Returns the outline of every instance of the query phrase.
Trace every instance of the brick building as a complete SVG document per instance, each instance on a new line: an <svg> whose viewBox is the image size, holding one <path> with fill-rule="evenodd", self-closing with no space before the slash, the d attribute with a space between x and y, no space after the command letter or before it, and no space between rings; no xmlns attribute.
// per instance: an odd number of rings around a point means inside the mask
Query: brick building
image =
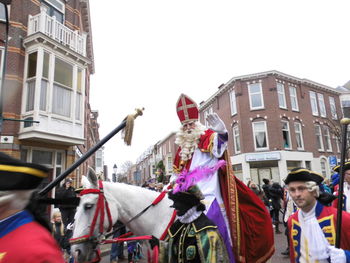
<svg viewBox="0 0 350 263"><path fill-rule="evenodd" d="M295 77L276 71L265 72L236 77L219 87L218 91L207 100L200 104L200 115L203 123L208 112L217 112L225 123L229 133L229 139L228 148L236 175L246 183L250 179L260 184L263 178L269 178L281 183L293 167L306 167L321 173L329 179L332 167L340 157L339 142L339 120L342 115L339 97L341 93L330 87L305 79Z"/></svg>
<svg viewBox="0 0 350 263"><path fill-rule="evenodd" d="M98 132L97 115L91 109L89 104L90 84L90 75L94 73L94 62L89 5L89 0L12 0L12 4L8 6L10 24L8 49L6 66L2 61L1 68L6 67L6 73L5 82L2 88L3 110L3 117L24 120L28 122L4 121L1 133L0 151L21 159L32 162L41 163L53 169L50 180L62 172L99 140ZM88 165L95 166L95 158L90 158L87 162L77 169L70 177L79 179L81 174L85 174ZM4 36L4 24L0 24L0 37ZM1 58L5 54L3 45L0 50Z"/></svg>

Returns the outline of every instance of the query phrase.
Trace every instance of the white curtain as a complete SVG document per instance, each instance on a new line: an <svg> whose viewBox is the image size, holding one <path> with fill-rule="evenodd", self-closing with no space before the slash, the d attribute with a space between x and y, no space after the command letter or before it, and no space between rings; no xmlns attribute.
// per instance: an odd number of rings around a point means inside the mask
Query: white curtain
<svg viewBox="0 0 350 263"><path fill-rule="evenodd" d="M266 147L265 142L265 133L263 132L260 132L256 133L257 148L258 147Z"/></svg>
<svg viewBox="0 0 350 263"><path fill-rule="evenodd" d="M52 111L53 113L61 115L68 117L70 117L71 109L71 97L72 91L64 88L55 84L54 85L53 92L53 96Z"/></svg>
<svg viewBox="0 0 350 263"><path fill-rule="evenodd" d="M26 107L26 111L30 111L34 110L34 105L35 87L35 79L30 81L27 84L27 96Z"/></svg>
<svg viewBox="0 0 350 263"><path fill-rule="evenodd" d="M47 86L48 82L46 80L42 80L41 83L40 100L40 110L45 111L46 111L46 106L47 102L46 104L47 94Z"/></svg>

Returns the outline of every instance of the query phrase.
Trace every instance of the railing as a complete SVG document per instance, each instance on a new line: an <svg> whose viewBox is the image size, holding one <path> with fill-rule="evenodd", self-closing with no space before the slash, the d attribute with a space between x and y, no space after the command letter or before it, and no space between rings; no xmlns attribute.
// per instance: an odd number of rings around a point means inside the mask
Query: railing
<svg viewBox="0 0 350 263"><path fill-rule="evenodd" d="M29 15L28 26L28 36L38 32L40 32L46 35L60 43L65 46L67 46L72 50L86 57L86 35L81 35L78 31L74 31L65 26L56 20L56 18L48 16L44 11L34 16Z"/></svg>

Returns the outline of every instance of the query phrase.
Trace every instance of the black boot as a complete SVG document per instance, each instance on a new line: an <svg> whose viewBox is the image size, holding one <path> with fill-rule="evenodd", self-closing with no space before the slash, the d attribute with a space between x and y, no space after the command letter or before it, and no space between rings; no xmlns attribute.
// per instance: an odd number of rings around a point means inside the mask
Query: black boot
<svg viewBox="0 0 350 263"><path fill-rule="evenodd" d="M285 256L289 256L289 247L287 247L285 251L281 252L281 254Z"/></svg>
<svg viewBox="0 0 350 263"><path fill-rule="evenodd" d="M281 234L282 233L279 229L279 223L277 222L275 222L275 233L277 234Z"/></svg>

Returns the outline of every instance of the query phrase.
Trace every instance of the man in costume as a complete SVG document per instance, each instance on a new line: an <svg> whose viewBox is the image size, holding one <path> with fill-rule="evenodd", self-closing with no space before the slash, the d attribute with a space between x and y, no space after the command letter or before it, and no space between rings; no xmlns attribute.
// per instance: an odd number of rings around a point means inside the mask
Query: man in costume
<svg viewBox="0 0 350 263"><path fill-rule="evenodd" d="M48 262L53 263L64 263L63 256L55 240L47 229L35 221L33 214L25 209L34 190L47 175L48 169L43 166L35 164L22 162L3 153L0 153L0 263L12 263L16 262L27 263L35 262L40 263Z"/></svg>
<svg viewBox="0 0 350 263"><path fill-rule="evenodd" d="M198 187L195 185L184 191L176 191L176 188L172 191L168 193L168 197L173 201L173 207L175 208L178 218L168 230L168 235L165 241L159 241L154 238L150 241L152 247L155 245L160 245L159 262L164 262L200 263L198 262L213 263L219 262L224 263L229 262L227 252L222 239L217 229L217 227L203 212L206 206L201 202L204 198Z"/></svg>
<svg viewBox="0 0 350 263"><path fill-rule="evenodd" d="M294 168L288 175L284 182L288 185L288 190L291 197L299 209L289 218L288 223L290 242L290 262L295 262L326 263L324 262L339 263L350 262L350 214L343 212L342 217L342 224L340 245L340 249L334 247L336 238L335 235L336 231L337 209L325 206L321 203L326 203L330 200L325 197L325 193L320 193L320 185L324 178L318 173L302 168Z"/></svg>
<svg viewBox="0 0 350 263"><path fill-rule="evenodd" d="M214 167L220 159L225 159L227 163L226 167L218 171L207 180L199 181L198 186L202 192L205 198L204 202L206 206L206 214L218 227L220 233L224 240L229 256L230 262L264 262L273 255L274 250L273 233L271 224L271 220L261 200L243 183L234 176L227 151L228 132L223 122L216 113L209 114L206 119L209 125L209 130L198 121L199 113L197 105L192 99L181 93L176 105L178 116L182 125L179 132L177 133L175 142L179 147L175 156L174 165L174 174L171 180L173 180L183 171L191 171L199 167ZM256 238L256 236L260 236L265 238Z"/></svg>
<svg viewBox="0 0 350 263"><path fill-rule="evenodd" d="M343 197L342 210L347 211L345 212L350 212L350 162L346 162L343 167L344 175L343 193ZM334 195L338 196L339 186L339 184L337 184L334 188ZM333 169L334 171L339 174L340 165L333 167ZM333 201L332 206L336 208L337 208L338 204L338 199L337 199Z"/></svg>

